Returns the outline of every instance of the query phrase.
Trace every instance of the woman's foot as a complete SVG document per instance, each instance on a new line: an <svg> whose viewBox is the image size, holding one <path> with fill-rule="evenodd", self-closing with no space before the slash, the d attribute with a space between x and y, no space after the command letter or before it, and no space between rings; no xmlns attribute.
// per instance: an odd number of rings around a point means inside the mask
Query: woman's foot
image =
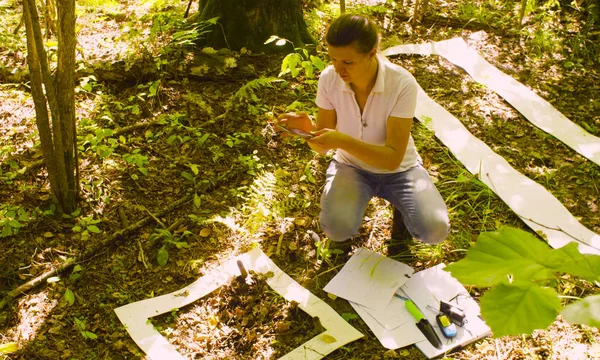
<svg viewBox="0 0 600 360"><path fill-rule="evenodd" d="M412 236L403 221L402 214L394 207L392 230L391 233L391 239L388 240L388 257L392 257L400 260L405 259L403 260L412 259L412 253L409 247L414 244Z"/></svg>

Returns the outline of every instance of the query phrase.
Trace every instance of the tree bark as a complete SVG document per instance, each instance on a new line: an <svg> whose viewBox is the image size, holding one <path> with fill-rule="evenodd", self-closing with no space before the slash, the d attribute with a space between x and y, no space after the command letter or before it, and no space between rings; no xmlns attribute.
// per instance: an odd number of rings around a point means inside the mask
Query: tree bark
<svg viewBox="0 0 600 360"><path fill-rule="evenodd" d="M32 95L36 112L36 122L40 136L41 145L48 172L52 195L52 199L57 205L60 212L72 212L76 209L77 189L75 170L77 165L74 160L76 149L74 102L75 40L75 27L74 0L61 0L58 7L59 15L57 81L51 75L45 50L35 0L23 0L26 31Z"/></svg>
<svg viewBox="0 0 600 360"><path fill-rule="evenodd" d="M293 47L297 48L316 43L308 31L303 16L300 0L199 0L199 19L204 21L219 16L218 23L207 37L206 41L203 45L219 48L227 47L233 50L238 50L244 47L255 52L262 52L269 53L281 51L293 51ZM273 34L290 41L294 45L277 46L273 43L265 45L264 43Z"/></svg>
<svg viewBox="0 0 600 360"><path fill-rule="evenodd" d="M56 83L59 117L61 121L63 152L56 155L64 157L67 191L64 195L64 202L63 206L68 207L67 211L72 213L75 209L79 187L76 140L75 99L75 51L76 47L75 30L75 0L59 0L57 6L58 28L57 36L58 40ZM49 4L52 0L47 0Z"/></svg>

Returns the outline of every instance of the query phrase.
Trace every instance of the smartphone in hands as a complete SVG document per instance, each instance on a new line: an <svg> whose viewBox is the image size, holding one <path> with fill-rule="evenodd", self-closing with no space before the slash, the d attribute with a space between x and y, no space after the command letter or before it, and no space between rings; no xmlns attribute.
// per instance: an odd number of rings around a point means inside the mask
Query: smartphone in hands
<svg viewBox="0 0 600 360"><path fill-rule="evenodd" d="M314 137L314 135L299 129L293 128L288 128L284 126L277 124L277 128L283 132L284 132L288 134L301 137L307 139Z"/></svg>

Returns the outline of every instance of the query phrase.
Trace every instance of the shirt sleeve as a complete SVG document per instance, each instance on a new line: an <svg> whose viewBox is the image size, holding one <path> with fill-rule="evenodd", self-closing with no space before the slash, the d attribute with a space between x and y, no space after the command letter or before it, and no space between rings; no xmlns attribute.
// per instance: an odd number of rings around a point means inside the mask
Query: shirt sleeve
<svg viewBox="0 0 600 360"><path fill-rule="evenodd" d="M334 106L329 95L332 85L331 67L328 67L322 72L318 83L318 87L316 99L316 105L320 108L327 110L335 110Z"/></svg>
<svg viewBox="0 0 600 360"><path fill-rule="evenodd" d="M411 75L404 83L400 85L400 89L396 98L396 102L390 114L390 116L401 118L413 118L415 114L416 105L417 99L417 92L418 86L415 79Z"/></svg>

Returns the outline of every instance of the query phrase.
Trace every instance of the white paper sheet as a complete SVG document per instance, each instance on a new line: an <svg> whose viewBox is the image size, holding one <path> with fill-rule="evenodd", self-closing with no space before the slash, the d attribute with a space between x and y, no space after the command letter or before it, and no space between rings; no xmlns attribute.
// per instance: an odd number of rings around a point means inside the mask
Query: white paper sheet
<svg viewBox="0 0 600 360"><path fill-rule="evenodd" d="M437 349L427 340L418 342L416 345L427 357L431 358L450 351L457 346L470 343L490 334L490 328L479 318L480 312L479 306L475 300L471 298L466 289L454 278L444 270L445 264L440 264L434 267L415 273L401 288L404 292L419 308L437 332L444 345L442 349ZM457 326L457 337L447 340L442 334L436 320L441 300L462 307L467 317L467 321L464 327Z"/></svg>
<svg viewBox="0 0 600 360"><path fill-rule="evenodd" d="M411 345L426 340L425 336L420 331L415 324L414 318L408 312L404 306L402 312L407 316L414 320L407 322L402 325L391 330L386 329L380 322L382 318L376 319L370 313L366 311L366 308L350 301L350 303L357 313L369 327L373 333L384 347L388 349L396 349Z"/></svg>
<svg viewBox="0 0 600 360"><path fill-rule="evenodd" d="M247 253L243 254L228 261L191 284L173 293L132 303L115 309L117 315L126 328L132 338L151 360L185 359L148 321L148 318L168 312L175 308L180 308L191 303L204 296L230 281L232 277L239 275L237 261L241 260L247 270L253 270L258 273L274 272L274 276L267 280L268 284L288 301L297 301L301 309L313 317L318 316L326 331L313 338L281 358L286 360L305 359L320 359L342 346L363 336L330 307L324 302L302 287L273 263L260 249L257 248Z"/></svg>
<svg viewBox="0 0 600 360"><path fill-rule="evenodd" d="M443 269L445 265L441 264L432 268L413 274L409 280L396 292L401 295L410 298L433 326L443 344L442 349L437 349L428 341L415 324L416 320L406 309L403 300L394 297L392 301L402 303L401 307L393 309L409 319L401 325L390 330L384 325L387 321L385 312L375 316L363 306L350 302L353 307L365 322L384 347L391 349L396 349L414 344L429 358L434 357L450 351L458 346L466 345L490 334L490 328L479 318L480 310L478 304L470 297L467 291L459 282ZM467 318L467 322L464 327L457 327L457 337L450 339L443 337L435 318L439 309L441 299L463 308ZM387 316L395 316L395 314L387 314Z"/></svg>
<svg viewBox="0 0 600 360"><path fill-rule="evenodd" d="M500 95L526 118L535 125L544 131L552 135L588 159L600 165L600 138L589 133L571 121L546 101L531 90L508 75L502 72L488 62L475 51L469 48L463 38L454 38L447 40L422 44L410 44L395 46L387 49L382 53L387 56L401 54L414 54L429 55L436 54L444 57L454 64L462 68L472 76L474 80L486 86Z"/></svg>
<svg viewBox="0 0 600 360"><path fill-rule="evenodd" d="M359 307L380 323L386 330L393 330L402 325L408 322L414 322L414 317L407 311L403 300L393 296L388 305L382 310L376 310L365 307L355 303L354 304Z"/></svg>
<svg viewBox="0 0 600 360"><path fill-rule="evenodd" d="M394 293L407 279L407 275L413 274L413 269L407 265L361 247L348 261L341 270L324 288L325 291L347 300L374 310L383 310L389 304Z"/></svg>

